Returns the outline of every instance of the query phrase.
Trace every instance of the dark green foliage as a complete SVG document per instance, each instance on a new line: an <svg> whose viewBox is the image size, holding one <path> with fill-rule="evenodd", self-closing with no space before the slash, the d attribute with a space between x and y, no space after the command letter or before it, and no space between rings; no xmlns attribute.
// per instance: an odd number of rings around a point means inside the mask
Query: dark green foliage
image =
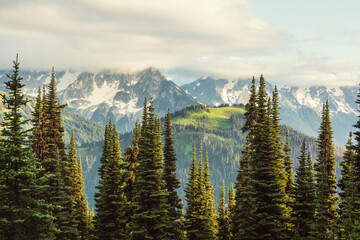
<svg viewBox="0 0 360 240"><path fill-rule="evenodd" d="M289 203L290 201L291 203L291 196L294 182L293 169L293 161L291 157L291 151L292 151L290 143L289 135L289 131L290 130L286 129L286 133L284 149L284 159L285 177L286 183L285 188L285 192L287 195Z"/></svg>
<svg viewBox="0 0 360 240"><path fill-rule="evenodd" d="M29 138L28 131L24 131L23 127L26 121L22 119L20 108L26 105L29 100L24 98L22 88L25 86L21 83L22 77L19 76L19 63L16 56L13 73L11 76L7 75L9 79L5 84L9 92L8 96L2 95L4 105L7 110L4 114L4 118L1 124L0 159L0 238L6 240L49 239L53 239L55 229L52 224L53 218L50 211L52 206L39 199L43 192L48 190L48 186L44 183L49 176L45 175L39 178L41 170L38 168L39 162L32 156L32 150L29 146Z"/></svg>
<svg viewBox="0 0 360 240"><path fill-rule="evenodd" d="M187 233L187 237L189 240L189 236L190 236L194 237L196 233L196 227L198 226L197 221L197 215L196 202L197 198L195 190L196 190L197 172L198 172L196 154L196 148L194 143L193 150L192 160L188 174L188 180L187 185L185 190L186 194L185 197L187 202L187 206L185 218L186 218L185 225L185 226Z"/></svg>
<svg viewBox="0 0 360 240"><path fill-rule="evenodd" d="M41 92L41 88L39 86L38 97L37 95L35 106L32 114L33 116L32 122L34 126L32 133L32 142L31 146L32 146L35 157L41 162L44 160L44 152L46 147L46 143L44 138L44 134L45 130L44 128L46 119L45 118L44 105L45 97L41 97L43 93L45 96L45 88L43 92Z"/></svg>
<svg viewBox="0 0 360 240"><path fill-rule="evenodd" d="M131 239L135 240L139 239L169 239L171 235L169 227L169 215L168 211L169 207L167 202L168 194L165 188L165 183L162 170L163 166L162 146L159 128L159 124L157 124L157 119L154 113L153 103L151 100L148 110L146 100L145 101L142 122L141 135L139 141L139 152L137 156L139 165L138 165L136 173L136 180L134 185L133 206L133 214L130 225Z"/></svg>
<svg viewBox="0 0 360 240"><path fill-rule="evenodd" d="M127 233L126 211L127 205L124 189L122 162L118 133L115 126L110 121L105 130L105 140L101 166L99 170L100 178L98 189L100 190L96 195L96 205L97 213L95 216L95 234L98 239L126 239Z"/></svg>
<svg viewBox="0 0 360 240"><path fill-rule="evenodd" d="M89 215L85 200L84 185L82 173L81 160L77 161L77 157L75 139L74 132L72 132L72 136L70 142L70 148L68 153L69 167L70 178L72 181L71 183L72 193L74 200L74 216L77 226L77 228L80 234L80 239L87 239L88 233L88 215Z"/></svg>
<svg viewBox="0 0 360 240"><path fill-rule="evenodd" d="M209 168L209 161L208 154L206 151L205 163L203 176L204 178L204 182L206 198L207 206L207 210L210 216L210 222L212 231L216 236L217 230L217 224L216 220L217 218L215 206L214 195L214 189L211 183L210 176L211 176Z"/></svg>
<svg viewBox="0 0 360 240"><path fill-rule="evenodd" d="M184 239L184 230L180 220L182 207L181 200L178 196L177 190L180 186L180 183L176 176L176 162L177 160L174 145L172 126L171 122L170 109L168 109L168 113L166 117L165 123L164 140L164 146L163 150L164 154L164 178L166 186L166 189L168 193L169 213L170 230L173 235L171 239Z"/></svg>
<svg viewBox="0 0 360 240"><path fill-rule="evenodd" d="M328 102L323 105L322 121L318 138L318 157L315 165L316 195L316 208L314 236L317 239L327 239L335 236L336 228L335 223L338 216L337 206L338 198L336 195L335 163L334 150L332 138L332 132L330 118L330 112Z"/></svg>
<svg viewBox="0 0 360 240"><path fill-rule="evenodd" d="M233 224L234 217L235 211L235 191L233 185L231 185L231 186L228 193L228 200L226 212L226 218L228 222L229 232L231 240L232 239L234 235L232 230L234 229Z"/></svg>
<svg viewBox="0 0 360 240"><path fill-rule="evenodd" d="M342 169L341 173L342 177L339 181L338 187L342 190L339 194L341 198L340 209L339 226L340 230L339 235L339 239L347 239L352 240L359 239L360 235L360 202L358 190L359 188L359 183L356 178L355 157L355 153L353 149L352 135L350 132L350 136L346 146L346 150L344 154L343 161L340 165L341 165Z"/></svg>
<svg viewBox="0 0 360 240"><path fill-rule="evenodd" d="M236 186L236 195L235 197L236 203L231 210L233 214L229 216L231 233L235 239L251 239L255 238L254 233L253 225L251 224L253 220L252 216L253 202L251 186L251 168L250 164L252 157L254 134L254 129L256 122L257 114L256 97L257 99L256 92L255 79L253 76L252 87L250 93L249 103L246 104L246 108L247 112L245 114L246 122L241 130L244 132L249 131L244 144L240 161L240 167L238 171Z"/></svg>
<svg viewBox="0 0 360 240"><path fill-rule="evenodd" d="M285 142L283 150L284 154L284 172L285 189L284 187L285 193L285 216L287 219L286 223L287 227L290 232L293 232L293 227L290 220L292 213L292 205L294 200L293 191L294 180L293 173L293 160L291 157L291 148L289 136L289 131L290 130L286 129Z"/></svg>
<svg viewBox="0 0 360 240"><path fill-rule="evenodd" d="M69 163L63 138L64 130L62 126L61 111L65 106L60 104L59 100L56 95L56 81L53 67L50 82L46 99L43 99L44 123L42 135L43 135L45 144L43 155L43 159L41 159L41 166L45 171L47 173L54 174L48 181L51 190L45 193L45 199L54 204L56 207L54 216L56 217L55 223L57 228L60 230L56 235L56 239L79 239L80 233L77 228L77 224L75 217L75 200L72 191L73 180L70 176L70 172Z"/></svg>
<svg viewBox="0 0 360 240"><path fill-rule="evenodd" d="M194 144L193 149L192 162L191 164L187 186L185 191L186 193L187 207L186 212L185 219L186 236L188 240L193 240L214 239L215 237L211 224L211 217L210 213L208 209L206 197L206 191L204 181L202 162L202 147L200 147L200 157L198 162L196 156L196 149Z"/></svg>
<svg viewBox="0 0 360 240"><path fill-rule="evenodd" d="M299 166L296 171L295 183L292 190L294 201L290 203L293 210L292 218L293 216L294 232L294 239L313 239L311 233L314 222L315 208L315 184L314 182L312 165L310 157L307 157L307 149L305 140L304 138L301 148L301 154L298 158Z"/></svg>
<svg viewBox="0 0 360 240"><path fill-rule="evenodd" d="M124 189L127 200L127 201L131 202L132 201L133 189L136 177L136 169L138 164L137 157L139 151L139 147L140 129L140 123L136 122L134 131L133 138L131 145L125 149L124 166L124 170L125 170L123 174L125 185Z"/></svg>
<svg viewBox="0 0 360 240"><path fill-rule="evenodd" d="M236 186L236 193L235 197L236 203L234 207L234 215L230 220L232 223L231 227L231 231L235 239L255 239L254 233L254 229L252 223L253 219L253 215L252 215L254 200L253 201L251 182L252 180L250 176L251 172L250 166L251 156L252 153L250 140L252 135L249 133L245 144L243 149L242 156L240 162L240 167L238 171Z"/></svg>
<svg viewBox="0 0 360 240"><path fill-rule="evenodd" d="M254 128L256 121L256 88L255 79L253 76L252 82L252 86L250 92L249 102L245 105L246 113L244 114L245 116L246 121L242 129L243 132L245 132L249 130L252 131Z"/></svg>
<svg viewBox="0 0 360 240"><path fill-rule="evenodd" d="M277 107L275 100L273 105L266 104L267 95L265 91L265 81L262 75L260 78L260 85L257 98L257 115L256 124L254 128L254 138L252 143L253 147L252 158L250 162L251 174L251 189L254 200L252 216L253 217L252 226L256 235L256 239L290 239L286 229L284 212L285 208L284 201L285 196L284 189L284 177L280 138L279 134L280 130L278 123ZM274 95L274 100L278 98Z"/></svg>
<svg viewBox="0 0 360 240"><path fill-rule="evenodd" d="M230 240L230 228L226 213L225 204L225 185L223 180L222 191L220 197L220 202L218 210L218 216L217 220L218 224L218 228L217 239L220 240Z"/></svg>

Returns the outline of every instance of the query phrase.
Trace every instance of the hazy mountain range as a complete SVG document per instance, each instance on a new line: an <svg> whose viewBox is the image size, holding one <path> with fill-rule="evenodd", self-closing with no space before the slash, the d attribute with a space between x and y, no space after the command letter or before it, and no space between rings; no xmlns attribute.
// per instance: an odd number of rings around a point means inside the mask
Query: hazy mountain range
<svg viewBox="0 0 360 240"><path fill-rule="evenodd" d="M69 71L56 72L58 95L62 103L67 104L67 110L104 125L110 117L116 123L119 130L123 132L132 130L135 121L140 119L142 109L145 96L149 99L153 96L155 109L160 116L164 115L169 107L171 112L182 109L187 106L202 103L213 106L225 103L230 104L247 103L252 80L248 79L229 80L225 79L215 79L210 77L202 78L180 87L173 82L168 80L158 69L153 67L134 73L116 73L109 71L103 71L94 73ZM279 87L282 125L286 124L311 136L316 136L320 123L322 103L328 100L330 105L335 144L344 145L352 126L356 122L358 106L355 102L358 89L355 82L353 87L338 87L334 88L322 86L314 87ZM39 87L50 82L50 72L38 71L20 71L24 79L26 94L36 96ZM6 74L10 71L0 71L0 82L6 80ZM270 94L273 89L272 83L267 83L267 90ZM0 90L5 90L1 83Z"/></svg>

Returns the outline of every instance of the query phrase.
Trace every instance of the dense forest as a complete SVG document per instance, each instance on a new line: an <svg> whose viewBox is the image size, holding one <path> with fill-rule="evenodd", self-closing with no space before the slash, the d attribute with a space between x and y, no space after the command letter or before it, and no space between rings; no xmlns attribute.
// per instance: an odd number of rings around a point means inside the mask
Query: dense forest
<svg viewBox="0 0 360 240"><path fill-rule="evenodd" d="M260 76L260 88L256 90L254 77L249 101L244 108L236 107L237 114L230 114L229 121L219 118L219 122L209 121L211 115L230 110L225 107L218 110L210 109L203 106L192 106L173 115L169 112L163 120L156 115L152 100L145 99L141 121L136 123L131 140L125 149L120 148L119 134L111 119L104 129L104 140L83 141L83 147L96 148L92 141L97 141L102 144L102 154L97 168L98 180L94 209L89 209L85 198L82 165L76 146L76 139L80 137L81 132L72 131L68 150L64 140L63 106L56 95L56 81L53 69L49 88L40 88L30 118L25 120L23 108L30 100L23 95L18 59L15 59L13 72L6 83L7 94L2 94L4 115L1 124L0 155L0 239L129 239L133 240L154 239L224 240L229 239L360 239L359 215L360 191L360 131L349 134L349 139L341 164L341 176L336 180L336 165L329 106L327 102L323 103L322 120L316 141L316 156L310 154L311 140L293 135L280 124L277 88L270 97L265 90L265 78ZM222 188L215 189L211 176L221 176L211 170L212 157L222 151L230 163L222 175L233 176L237 179L229 186L224 183L232 178L216 179L216 185ZM177 149L184 153L190 165L186 172L177 175L178 161ZM177 145L175 135L179 138L185 130L209 133L196 135L192 139L182 136L188 144L181 146ZM293 141L302 142L294 173L294 160L291 153ZM181 184L180 178L186 178L185 197L178 195ZM180 117L193 114L194 110L198 114L193 122ZM209 139L216 136L226 140L213 145ZM237 146L229 145L228 138L235 138ZM354 126L359 130L360 120ZM75 122L68 127L77 128Z"/></svg>

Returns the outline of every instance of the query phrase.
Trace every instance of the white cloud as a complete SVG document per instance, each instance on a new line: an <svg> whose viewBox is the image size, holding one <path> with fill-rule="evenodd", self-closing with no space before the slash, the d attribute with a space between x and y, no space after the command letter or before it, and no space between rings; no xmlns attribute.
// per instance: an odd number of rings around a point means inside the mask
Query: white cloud
<svg viewBox="0 0 360 240"><path fill-rule="evenodd" d="M297 37L268 23L259 17L250 0L181 0L149 0L56 0L51 1L39 0L30 1L24 0L1 0L0 5L0 44L3 48L0 57L0 68L10 68L15 54L19 52L22 68L49 69L54 65L58 70L71 68L81 70L96 70L105 68L124 71L141 69L150 66L159 67L176 82L192 81L197 77L205 75L233 78L246 78L264 73L270 81L282 84L306 85L312 84L355 85L359 80L359 66L342 59L319 57L320 53L311 48L315 46L323 52L332 46L327 34L335 32L327 27L313 35L307 35L302 38ZM346 31L352 35L356 30Z"/></svg>
<svg viewBox="0 0 360 240"><path fill-rule="evenodd" d="M8 59L9 55L13 55L18 51L28 61L24 62L24 66L34 68L48 67L53 64L61 68L74 67L139 68L154 65L163 68L171 68L188 59L197 58L207 54L225 55L232 51L246 55L258 55L265 51L277 51L283 49L283 41L288 37L260 19L256 18L247 2L242 0L230 0L166 1L162 0L146 1L85 0L71 1L66 1L20 1L19 5L8 1L1 2L0 17L0 36L7 47L0 62L2 66ZM55 53L57 61L53 62L48 62L55 58ZM42 60L49 55L49 61Z"/></svg>

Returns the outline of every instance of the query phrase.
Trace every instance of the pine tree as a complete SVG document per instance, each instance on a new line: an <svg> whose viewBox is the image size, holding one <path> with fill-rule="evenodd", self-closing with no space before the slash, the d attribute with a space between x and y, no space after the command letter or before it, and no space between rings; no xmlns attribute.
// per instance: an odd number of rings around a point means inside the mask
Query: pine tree
<svg viewBox="0 0 360 240"><path fill-rule="evenodd" d="M197 198L196 193L197 171L198 173L196 154L196 149L195 144L193 145L192 160L188 174L188 181L186 185L185 193L186 193L185 197L187 202L187 206L185 218L185 227L187 234L187 239L193 239L196 237L198 224L197 217L198 219L196 202Z"/></svg>
<svg viewBox="0 0 360 240"><path fill-rule="evenodd" d="M233 229L233 221L235 213L235 202L236 204L235 197L235 191L233 185L233 183L230 187L228 194L228 200L226 212L226 218L228 223L229 229L230 237L232 240L234 235L232 231Z"/></svg>
<svg viewBox="0 0 360 240"><path fill-rule="evenodd" d="M260 78L260 84L257 101L257 116L256 123L254 130L253 148L251 164L251 184L254 200L254 205L252 215L253 219L252 226L256 235L256 239L290 239L285 226L284 205L284 199L285 195L284 190L283 164L282 160L281 145L280 141L277 111L274 110L277 109L276 101L272 106L266 103L265 81L262 75Z"/></svg>
<svg viewBox="0 0 360 240"><path fill-rule="evenodd" d="M200 145L200 156L198 161L196 158L196 149L194 144L193 150L192 161L190 168L189 177L186 189L187 208L185 218L186 218L185 223L187 233L186 234L187 240L192 240L215 239L215 236L211 226L211 216L207 206L206 193L203 171L202 162L202 145Z"/></svg>
<svg viewBox="0 0 360 240"><path fill-rule="evenodd" d="M292 202L291 195L293 191L294 176L293 178L293 161L290 154L292 150L290 144L289 134L289 130L287 128L286 130L285 142L284 149L284 163L286 182L285 189L285 193L286 193L288 198L288 202Z"/></svg>
<svg viewBox="0 0 360 240"><path fill-rule="evenodd" d="M232 237L237 240L244 239L254 239L255 237L252 222L253 221L252 216L253 202L251 184L251 164L253 151L254 129L256 123L257 113L256 99L257 97L256 93L255 78L253 78L249 102L246 106L247 113L245 114L246 122L242 130L244 132L248 131L242 153L240 163L240 167L238 171L236 187L235 205L233 208L233 215L229 218Z"/></svg>
<svg viewBox="0 0 360 240"><path fill-rule="evenodd" d="M253 76L252 82L252 86L250 92L249 102L247 103L245 107L246 113L244 114L245 116L246 121L242 129L243 132L245 132L249 130L252 131L254 128L256 121L256 96L257 98L256 92L256 88L255 79Z"/></svg>
<svg viewBox="0 0 360 240"><path fill-rule="evenodd" d="M60 105L59 100L56 95L56 81L55 77L54 68L52 68L51 80L48 89L48 94L46 95L46 99L43 99L44 103L46 119L45 126L44 138L46 142L46 150L44 154L45 159L43 163L44 168L51 173L55 165L54 162L58 156L55 155L59 155L60 162L60 166L62 169L62 173L65 183L69 184L70 179L65 179L68 175L68 164L65 145L64 140L63 142L64 129L62 125L61 115L61 111L66 105Z"/></svg>
<svg viewBox="0 0 360 240"><path fill-rule="evenodd" d="M41 165L45 170L45 172L53 175L48 182L52 191L48 191L45 197L47 200L57 206L56 214L54 215L56 218L55 223L60 230L56 235L56 239L70 239L74 240L80 238L80 233L77 228L77 223L75 217L75 200L72 194L72 180L70 176L69 164L64 141L63 142L64 129L62 125L61 110L66 106L60 104L56 94L56 82L54 68L52 68L51 79L48 88L48 93L43 101L43 105L45 117L43 129L44 129L43 134L45 144L43 158Z"/></svg>
<svg viewBox="0 0 360 240"><path fill-rule="evenodd" d="M43 135L43 127L45 119L44 118L43 104L42 93L41 89L39 86L38 94L35 105L34 110L32 113L33 118L32 122L34 126L32 132L32 137L31 135L32 142L32 146L35 157L41 161L44 159L43 154L44 156L45 141Z"/></svg>
<svg viewBox="0 0 360 240"><path fill-rule="evenodd" d="M180 186L180 182L176 176L176 162L177 160L174 145L172 126L171 122L170 109L168 111L165 122L164 141L164 150L163 148L164 156L164 178L166 185L166 189L169 195L168 197L169 209L169 220L171 225L170 229L173 235L172 239L183 239L183 227L180 220L182 207L181 203L181 199L178 197L177 190Z"/></svg>
<svg viewBox="0 0 360 240"><path fill-rule="evenodd" d="M352 134L350 132L350 136L346 146L346 151L344 152L343 161L341 164L342 169L341 174L341 178L338 185L341 190L339 194L341 198L340 209L339 226L341 230L339 234L339 239L347 239L352 240L359 239L360 235L360 202L358 190L359 188L359 183L356 178L355 159L355 153L353 149Z"/></svg>
<svg viewBox="0 0 360 240"><path fill-rule="evenodd" d="M136 170L138 163L137 156L139 151L139 147L140 129L140 124L136 121L135 126L134 133L132 142L131 146L130 146L125 149L124 166L124 171L123 175L125 184L125 188L124 189L128 203L132 201L133 189L136 177ZM130 217L131 213L129 213Z"/></svg>
<svg viewBox="0 0 360 240"><path fill-rule="evenodd" d="M292 192L293 192L294 200L292 203L293 215L292 213L294 228L294 239L313 239L311 233L314 222L315 208L315 185L313 175L312 165L310 157L307 158L306 152L307 150L306 143L304 138L302 143L301 148L300 156L298 157L299 165L296 171L296 175L295 182Z"/></svg>
<svg viewBox="0 0 360 240"><path fill-rule="evenodd" d="M198 205L198 212L199 218L203 227L203 229L198 236L205 239L215 239L216 236L214 231L213 224L213 220L210 206L211 202L211 197L213 200L213 195L210 197L212 188L211 183L207 182L205 171L206 166L203 168L203 146L200 142L199 156L198 165L198 171L196 192Z"/></svg>
<svg viewBox="0 0 360 240"><path fill-rule="evenodd" d="M127 234L126 213L126 199L124 189L122 162L121 152L118 133L115 126L110 121L105 130L105 139L102 158L101 157L102 164L99 171L101 177L98 188L100 190L96 196L96 203L97 213L95 217L95 234L98 239L126 239Z"/></svg>
<svg viewBox="0 0 360 240"><path fill-rule="evenodd" d="M39 163L33 156L30 146L28 131L23 130L24 125L27 121L21 115L20 109L30 101L24 98L22 90L24 86L21 81L23 79L19 75L19 66L18 57L15 58L13 74L11 76L7 75L9 79L5 84L8 91L9 89L9 95L1 95L3 100L3 104L7 111L4 112L4 118L1 124L1 134L0 163L1 163L0 174L0 238L5 240L48 239L52 239L56 230L52 225L53 217L50 210L53 207L37 197L49 188L44 182L49 175L44 175L38 179L41 171L38 167Z"/></svg>
<svg viewBox="0 0 360 240"><path fill-rule="evenodd" d="M216 220L217 218L215 206L214 195L214 189L211 183L210 176L211 176L209 168L209 161L208 154L207 151L205 157L204 176L204 181L206 196L207 208L210 215L210 222L212 231L216 236L217 230L217 224Z"/></svg>
<svg viewBox="0 0 360 240"><path fill-rule="evenodd" d="M284 165L285 189L284 187L285 193L285 200L284 198L285 206L285 216L287 220L286 224L289 231L292 232L293 228L291 221L292 210L293 200L294 202L293 193L294 180L293 173L293 161L290 154L292 149L291 150L289 135L289 131L287 127L286 131L284 149L283 147L284 157Z"/></svg>
<svg viewBox="0 0 360 240"><path fill-rule="evenodd" d="M218 224L218 228L217 239L220 240L230 240L230 232L229 223L227 219L225 208L225 184L223 180L221 195L220 196L220 202L218 210L218 219L217 217Z"/></svg>
<svg viewBox="0 0 360 240"><path fill-rule="evenodd" d="M70 147L68 155L69 162L69 166L70 178L72 181L71 185L72 189L72 194L74 198L75 202L75 218L78 230L80 234L80 238L83 240L87 238L88 232L87 217L88 219L88 210L85 201L84 184L82 172L81 159L78 164L77 160L76 145L75 141L74 130L72 130L72 134L70 142Z"/></svg>
<svg viewBox="0 0 360 240"><path fill-rule="evenodd" d="M136 180L134 186L133 204L134 204L133 214L130 225L131 235L131 239L135 240L140 239L166 239L170 238L171 234L169 227L169 222L168 211L169 207L167 202L168 196L165 186L165 182L163 178L163 162L161 136L159 130L156 117L154 113L153 101L151 100L147 110L146 100L145 100L141 133L139 141L139 152L137 157L139 163L136 174Z"/></svg>
<svg viewBox="0 0 360 240"><path fill-rule="evenodd" d="M88 215L87 222L88 230L88 234L87 238L88 240L92 240L96 239L95 234L94 217L94 211L92 208L90 212L88 205L87 208L88 206Z"/></svg>
<svg viewBox="0 0 360 240"><path fill-rule="evenodd" d="M335 163L334 150L332 139L332 132L330 118L330 112L328 102L323 106L322 119L320 130L317 142L318 148L318 157L315 166L316 192L316 209L315 222L316 226L314 232L316 239L324 239L333 238L335 233L335 223L338 216L337 208L338 198L336 195Z"/></svg>

